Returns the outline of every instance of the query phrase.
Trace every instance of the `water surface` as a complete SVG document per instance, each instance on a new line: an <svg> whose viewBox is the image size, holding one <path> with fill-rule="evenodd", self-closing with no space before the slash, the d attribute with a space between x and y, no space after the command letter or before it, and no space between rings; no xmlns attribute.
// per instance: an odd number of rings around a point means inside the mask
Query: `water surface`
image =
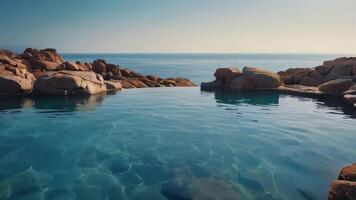
<svg viewBox="0 0 356 200"><path fill-rule="evenodd" d="M180 195L204 199L326 199L329 185L336 178L340 168L355 161L356 155L355 115L354 110L340 107L341 103L270 93L250 93L246 92L234 94L201 92L198 88L154 88L126 90L114 95L97 95L84 98L54 97L29 99L5 98L0 99L0 198L6 196L12 199L150 199L158 200Z"/></svg>

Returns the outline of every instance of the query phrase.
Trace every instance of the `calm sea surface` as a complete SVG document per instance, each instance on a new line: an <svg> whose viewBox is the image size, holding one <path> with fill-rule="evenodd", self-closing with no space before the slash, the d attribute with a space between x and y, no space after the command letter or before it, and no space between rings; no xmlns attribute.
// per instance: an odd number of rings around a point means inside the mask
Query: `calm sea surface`
<svg viewBox="0 0 356 200"><path fill-rule="evenodd" d="M55 200L64 199L94 200L123 199L136 200L199 199L203 200L214 199L254 199L263 200L276 199L295 200L326 199L329 186L332 180L336 179L341 167L356 161L356 117L355 110L335 100L315 99L263 92L257 93L244 92L235 94L202 92L198 88L157 88L124 90L115 94L97 95L85 97L0 98L0 199L16 199L27 200L38 199ZM184 76L198 83L203 80L211 80L215 67L230 65L242 66L246 65L263 66L275 71L288 67L313 66L320 64L324 60L336 57L331 55L241 55L178 55L118 54L116 55L65 55L66 59L89 61L100 57L114 63L123 65L146 74L155 74L166 77L175 76Z"/></svg>

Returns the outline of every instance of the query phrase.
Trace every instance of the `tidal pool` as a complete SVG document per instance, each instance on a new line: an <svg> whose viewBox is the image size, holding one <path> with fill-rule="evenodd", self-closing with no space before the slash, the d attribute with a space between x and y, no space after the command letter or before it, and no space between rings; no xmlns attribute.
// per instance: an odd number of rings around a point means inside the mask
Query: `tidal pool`
<svg viewBox="0 0 356 200"><path fill-rule="evenodd" d="M235 94L201 92L198 88L155 88L125 90L116 94L76 98L68 97L14 98L0 98L0 199L46 199L51 200L66 199L128 199L132 200L145 199L159 200L170 199L326 199L330 183L335 179L341 167L356 161L355 110L337 102L263 92L255 93L244 92Z"/></svg>

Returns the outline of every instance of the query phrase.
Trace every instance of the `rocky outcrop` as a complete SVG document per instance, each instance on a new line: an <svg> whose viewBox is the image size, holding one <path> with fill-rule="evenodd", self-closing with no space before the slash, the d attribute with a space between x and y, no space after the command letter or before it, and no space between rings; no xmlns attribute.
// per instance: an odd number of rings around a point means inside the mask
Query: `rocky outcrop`
<svg viewBox="0 0 356 200"><path fill-rule="evenodd" d="M356 199L356 163L352 164L352 165L344 167L340 172L337 180L333 182L329 191L329 195L328 199L331 200L352 200Z"/></svg>
<svg viewBox="0 0 356 200"><path fill-rule="evenodd" d="M119 90L123 88L136 88L159 87L188 87L197 86L192 82L185 78L170 78L164 79L157 76L149 75L144 75L117 65L109 63L102 59L98 59L90 63L75 61L65 61L62 56L58 54L56 50L50 48L39 50L33 48L29 48L19 55L7 50L0 50L0 94L5 94L18 95L31 93L37 95L37 94L52 95L68 95L91 94L113 90Z"/></svg>
<svg viewBox="0 0 356 200"><path fill-rule="evenodd" d="M317 86L331 80L338 79L348 79L352 80L356 83L356 57L342 57L334 60L329 61L325 61L322 65L312 68L293 68L278 72L278 73L282 78L285 84L290 85L294 85Z"/></svg>
<svg viewBox="0 0 356 200"><path fill-rule="evenodd" d="M33 70L37 69L50 71L53 70L57 70L60 65L64 63L64 61L63 57L56 52L56 49L49 48L41 50L39 50L32 48L27 48L21 56L22 58L28 62L31 69Z"/></svg>
<svg viewBox="0 0 356 200"><path fill-rule="evenodd" d="M159 77L151 75L146 76L142 74L135 72L135 71L120 67L120 66L108 63L104 60L99 59L92 62L93 71L103 76L105 80L114 81L120 81L123 88L136 88L159 87L188 87L197 86L192 82L185 78L177 77L179 78L171 78L163 79Z"/></svg>
<svg viewBox="0 0 356 200"><path fill-rule="evenodd" d="M201 83L201 89L206 91L225 90L255 90L257 89L272 90L284 93L311 96L341 96L347 102L356 107L356 103L354 95L356 95L356 57L344 57L329 61L325 61L322 65L312 68L292 68L276 73L258 68L246 67L241 71L237 68L219 68L214 72L215 79L214 81Z"/></svg>
<svg viewBox="0 0 356 200"><path fill-rule="evenodd" d="M203 90L208 90L210 91L218 89L268 89L277 88L284 84L281 80L279 75L270 71L258 68L252 67L244 67L242 71L237 68L218 68L214 74L215 80L211 82L205 82L200 85Z"/></svg>

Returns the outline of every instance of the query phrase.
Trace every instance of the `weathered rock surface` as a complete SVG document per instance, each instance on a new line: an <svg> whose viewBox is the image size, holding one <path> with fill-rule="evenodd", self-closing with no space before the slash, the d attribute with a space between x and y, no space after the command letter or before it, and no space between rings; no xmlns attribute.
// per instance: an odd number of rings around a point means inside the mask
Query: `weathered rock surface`
<svg viewBox="0 0 356 200"><path fill-rule="evenodd" d="M32 48L27 48L21 56L22 58L28 62L31 68L32 69L36 69L49 70L47 71L53 70L57 70L57 69L60 65L64 63L64 60L62 56L57 53L55 49L47 48L48 49L39 50Z"/></svg>
<svg viewBox="0 0 356 200"><path fill-rule="evenodd" d="M333 182L329 191L329 195L328 199L331 200L355 200L356 198L356 163L352 164L352 165L344 167L341 171L339 175L337 180Z"/></svg>
<svg viewBox="0 0 356 200"><path fill-rule="evenodd" d="M47 95L85 95L101 93L106 91L106 86L102 77L102 76L91 71L86 72L72 71L65 70L61 71L55 72L50 72L38 78L37 79L34 84L34 94Z"/></svg>
<svg viewBox="0 0 356 200"><path fill-rule="evenodd" d="M242 71L237 68L218 68L214 74L216 79L211 82L205 82L201 84L201 88L204 90L229 89L258 89L277 88L284 84L281 80L279 75L270 71L258 68L252 67L244 67Z"/></svg>
<svg viewBox="0 0 356 200"><path fill-rule="evenodd" d="M35 78L32 74L28 72L28 62L22 59L21 56L15 54L7 50L0 50L0 93L5 94L17 95L18 94L25 94L31 92Z"/></svg>
<svg viewBox="0 0 356 200"><path fill-rule="evenodd" d="M123 88L169 87L191 87L196 85L188 79L180 77L164 79L153 75L144 75L128 69L109 63L102 59L98 59L90 63L75 61L65 61L62 56L58 54L56 50L50 48L39 50L32 48L28 48L20 55L11 52L7 50L0 50L0 94L30 94L33 90L33 94L60 95L68 95L93 94L110 90L119 90Z"/></svg>
<svg viewBox="0 0 356 200"><path fill-rule="evenodd" d="M338 95L342 95L343 92L348 90L353 84L353 82L349 79L336 79L325 83L318 86L319 91L324 92L330 94Z"/></svg>
<svg viewBox="0 0 356 200"><path fill-rule="evenodd" d="M356 57L342 57L334 60L329 61L325 61L322 65L312 68L293 68L278 72L278 73L282 78L285 84L292 85L296 84L310 86L317 86L326 82L336 79L341 79L339 78L346 79L344 78L350 79L356 81Z"/></svg>

